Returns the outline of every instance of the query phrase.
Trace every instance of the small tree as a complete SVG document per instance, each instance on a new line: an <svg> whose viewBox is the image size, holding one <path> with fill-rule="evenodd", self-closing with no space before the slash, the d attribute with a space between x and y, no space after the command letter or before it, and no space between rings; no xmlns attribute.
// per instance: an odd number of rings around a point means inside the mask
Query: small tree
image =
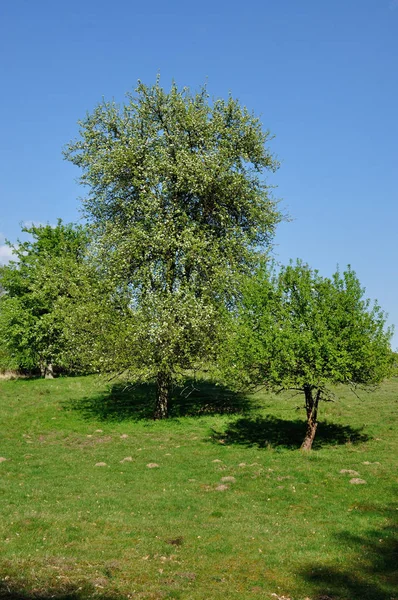
<svg viewBox="0 0 398 600"><path fill-rule="evenodd" d="M366 385L378 383L389 374L392 358L390 344L392 329L385 329L386 317L377 304L371 306L370 301L364 298L364 290L354 272L349 268L342 274L336 272L330 280L300 262L281 268L278 273L261 269L246 284L240 309L228 340L224 359L228 376L243 385L263 385L272 391L297 390L304 393L308 428L301 448L311 450L317 427L319 402L330 397L329 386L335 384Z"/></svg>
<svg viewBox="0 0 398 600"><path fill-rule="evenodd" d="M156 419L167 416L169 394L172 381L183 371L214 356L220 330L219 326L224 307L233 301L240 275L250 270L256 259L259 246L267 246L281 216L261 173L278 168L266 145L270 135L262 130L260 122L234 99L210 101L205 88L193 96L188 89L179 90L174 83L168 93L158 83L150 88L139 82L136 98L129 96L127 104L121 107L113 103L102 103L81 124L80 139L68 146L65 157L82 169L81 182L91 189L84 203L85 214L94 227L99 250L116 286L128 284L130 292L130 304L135 325L134 343L126 350L125 363L157 381Z"/></svg>
<svg viewBox="0 0 398 600"><path fill-rule="evenodd" d="M60 219L55 227L46 225L23 227L22 231L30 235L31 239L13 246L15 260L0 268L0 284L4 291L0 298L0 335L1 345L13 364L26 369L40 369L43 376L51 379L55 366L64 366L64 315L59 309L60 304L73 296L73 289L79 289L80 267L83 263L88 241L87 231L82 227L63 224Z"/></svg>

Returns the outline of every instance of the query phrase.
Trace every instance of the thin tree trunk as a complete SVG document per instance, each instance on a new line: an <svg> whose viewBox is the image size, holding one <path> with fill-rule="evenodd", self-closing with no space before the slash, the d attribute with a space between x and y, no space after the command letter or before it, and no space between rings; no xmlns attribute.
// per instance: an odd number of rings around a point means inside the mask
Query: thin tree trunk
<svg viewBox="0 0 398 600"><path fill-rule="evenodd" d="M318 412L318 407L321 391L318 389L315 396L314 395L315 390L309 386L304 386L305 400L306 404L307 422L307 428L304 440L301 446L301 450L311 450L313 442L315 437L316 431L318 424L317 418Z"/></svg>
<svg viewBox="0 0 398 600"><path fill-rule="evenodd" d="M154 415L154 420L157 420L167 418L168 414L168 407L171 385L171 378L169 374L161 371L157 375L157 393L155 410Z"/></svg>
<svg viewBox="0 0 398 600"><path fill-rule="evenodd" d="M54 377L53 367L52 363L48 363L43 361L44 362L40 362L40 367L41 377L47 379L53 379Z"/></svg>
<svg viewBox="0 0 398 600"><path fill-rule="evenodd" d="M45 368L45 379L53 379L54 377L53 367L52 363L48 363Z"/></svg>

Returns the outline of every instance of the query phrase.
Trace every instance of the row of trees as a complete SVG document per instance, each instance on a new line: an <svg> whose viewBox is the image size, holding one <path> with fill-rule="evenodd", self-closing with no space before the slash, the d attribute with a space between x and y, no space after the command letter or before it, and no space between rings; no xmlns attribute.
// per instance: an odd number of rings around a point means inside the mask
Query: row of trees
<svg viewBox="0 0 398 600"><path fill-rule="evenodd" d="M13 247L14 260L2 268L0 282L3 293L0 300L0 333L2 344L2 368L14 368L32 371L39 369L44 377L52 377L54 363L59 367L65 366L63 354L65 344L64 317L60 309L64 300L73 296L75 287L79 284L79 269L83 263L88 245L88 234L83 228L70 225L63 225L60 220L56 227L46 226L23 227L22 231L32 237L28 241L20 242Z"/></svg>
<svg viewBox="0 0 398 600"><path fill-rule="evenodd" d="M266 385L271 389L300 389L304 393L308 425L305 447L310 447L315 434L318 405L330 383L377 383L389 372L391 332L385 328L385 314L367 301L355 275L351 270L327 280L300 262L278 270L270 266L265 257L281 214L264 176L279 166L267 147L270 133L262 131L260 122L234 99L210 101L205 88L195 95L174 85L167 94L158 83L150 88L140 83L135 97L130 96L125 106L102 102L80 125L80 138L66 148L65 157L81 168L81 182L90 189L83 205L88 224L86 228L62 224L25 229L32 239L14 247L16 260L0 270L0 283L4 291L0 301L0 339L3 352L16 365L28 368L39 367L44 375L51 376L53 370L127 372L136 379L157 381L155 418L166 418L171 385L194 367L214 365L219 377L236 386Z"/></svg>
<svg viewBox="0 0 398 600"><path fill-rule="evenodd" d="M0 299L0 368L35 373L40 372L43 377L52 378L55 373L83 373L95 371L110 371L116 367L116 360L112 359L112 350L121 336L121 330L127 331L126 327L130 314L128 293L120 285L115 289L114 282L98 267L93 251L93 241L86 226L62 223L60 219L56 226L44 225L23 227L22 231L30 237L29 241L19 242L13 247L14 260L0 268L0 284L2 291Z"/></svg>

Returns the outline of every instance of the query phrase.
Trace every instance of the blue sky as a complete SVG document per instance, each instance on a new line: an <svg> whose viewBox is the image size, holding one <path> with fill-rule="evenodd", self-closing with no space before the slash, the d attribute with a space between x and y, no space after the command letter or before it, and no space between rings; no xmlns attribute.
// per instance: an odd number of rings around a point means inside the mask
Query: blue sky
<svg viewBox="0 0 398 600"><path fill-rule="evenodd" d="M390 315L390 322L398 324L398 258L397 254L398 194L398 0L270 0L238 2L228 1L190 3L179 1L138 3L131 0L71 0L62 3L51 0L2 0L0 4L0 52L2 92L0 96L1 143L0 148L0 261L6 260L5 237L15 242L22 222L55 222L59 216L66 222L79 220L79 198L85 191L76 184L77 169L62 159L62 146L78 135L77 122L103 98L122 101L126 92L133 89L138 78L151 85L159 72L166 88L174 78L178 85L197 88L205 81L212 96L224 97L230 92L262 118L263 126L276 134L271 146L281 161L280 171L270 179L293 221L280 225L276 238L275 256L283 262L299 256L326 276L350 263L356 271L370 298L375 298ZM398 347L398 330L392 346Z"/></svg>

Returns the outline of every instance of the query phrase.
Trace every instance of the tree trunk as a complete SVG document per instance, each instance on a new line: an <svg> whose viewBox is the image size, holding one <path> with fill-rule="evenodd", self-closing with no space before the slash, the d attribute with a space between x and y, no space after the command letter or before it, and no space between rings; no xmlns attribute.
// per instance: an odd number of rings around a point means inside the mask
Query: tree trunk
<svg viewBox="0 0 398 600"><path fill-rule="evenodd" d="M45 368L45 379L53 379L54 377L53 367L52 363L48 363Z"/></svg>
<svg viewBox="0 0 398 600"><path fill-rule="evenodd" d="M171 379L170 374L160 371L157 375L157 393L155 410L154 415L154 420L157 420L167 418L168 414L168 405L170 393L171 385Z"/></svg>
<svg viewBox="0 0 398 600"><path fill-rule="evenodd" d="M308 451L312 449L312 445L315 437L316 431L318 424L317 419L319 399L320 399L321 391L318 389L315 396L314 395L315 390L309 386L305 385L304 388L306 406L307 420L307 428L305 437L300 449Z"/></svg>
<svg viewBox="0 0 398 600"><path fill-rule="evenodd" d="M54 377L53 367L52 363L42 362L41 361L40 366L41 377L47 379L53 379Z"/></svg>

